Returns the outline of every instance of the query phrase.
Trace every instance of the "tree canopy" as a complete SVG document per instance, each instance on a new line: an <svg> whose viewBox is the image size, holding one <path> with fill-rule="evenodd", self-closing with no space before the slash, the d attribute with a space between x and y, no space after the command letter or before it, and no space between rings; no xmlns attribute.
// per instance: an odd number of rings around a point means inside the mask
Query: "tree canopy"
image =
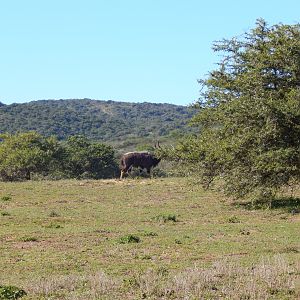
<svg viewBox="0 0 300 300"><path fill-rule="evenodd" d="M192 122L199 127L199 136L191 137L179 143L172 155L180 159L193 162L199 167L198 172L203 183L208 186L216 180L222 183L225 191L229 194L238 197L248 196L252 194L263 196L271 196L279 189L285 186L299 181L300 177L300 24L292 25L278 24L270 27L263 19L258 19L254 28L242 36L215 42L212 49L221 54L221 59L216 70L211 71L206 79L198 80L202 87L200 98L195 105L199 110L198 114L193 118Z"/></svg>

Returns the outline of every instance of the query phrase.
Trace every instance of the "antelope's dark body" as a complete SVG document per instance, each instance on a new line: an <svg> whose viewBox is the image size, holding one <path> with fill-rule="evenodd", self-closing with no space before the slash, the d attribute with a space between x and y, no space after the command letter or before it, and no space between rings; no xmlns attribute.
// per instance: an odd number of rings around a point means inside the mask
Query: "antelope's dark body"
<svg viewBox="0 0 300 300"><path fill-rule="evenodd" d="M147 169L147 173L150 174L152 168L156 166L157 166L160 161L160 159L155 157L154 155L148 152L128 152L123 155L121 159L121 167L120 165L121 171L121 176L120 178L122 179L124 174L129 172L132 168L133 167L138 167L142 169Z"/></svg>

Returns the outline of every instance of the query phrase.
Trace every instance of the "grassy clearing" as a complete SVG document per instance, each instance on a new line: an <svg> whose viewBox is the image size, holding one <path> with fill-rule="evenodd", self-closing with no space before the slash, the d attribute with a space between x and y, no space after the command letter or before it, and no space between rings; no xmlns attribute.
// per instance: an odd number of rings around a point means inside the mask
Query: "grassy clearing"
<svg viewBox="0 0 300 300"><path fill-rule="evenodd" d="M22 287L28 295L21 299L125 299L141 299L196 299L200 298L255 299L296 299L299 273L300 248L299 241L299 203L288 198L285 203L282 198L270 208L251 206L246 202L237 203L215 192L203 191L199 186L191 184L187 179L175 178L162 179L79 181L74 180L13 183L0 183L0 285L10 285Z"/></svg>

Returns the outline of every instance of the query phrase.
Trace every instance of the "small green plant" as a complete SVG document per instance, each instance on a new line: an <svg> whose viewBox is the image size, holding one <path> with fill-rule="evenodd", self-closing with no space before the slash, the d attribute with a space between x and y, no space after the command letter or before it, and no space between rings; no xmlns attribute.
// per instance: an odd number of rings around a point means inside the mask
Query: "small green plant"
<svg viewBox="0 0 300 300"><path fill-rule="evenodd" d="M240 232L241 235L250 235L250 231L245 229L241 229Z"/></svg>
<svg viewBox="0 0 300 300"><path fill-rule="evenodd" d="M134 235L128 234L130 235L126 235L120 238L119 238L118 242L121 244L135 243L139 243L141 241L139 237Z"/></svg>
<svg viewBox="0 0 300 300"><path fill-rule="evenodd" d="M21 240L24 242L36 242L39 240L35 237L25 237Z"/></svg>
<svg viewBox="0 0 300 300"><path fill-rule="evenodd" d="M166 277L169 273L169 269L165 266L159 266L156 271L156 274L159 276Z"/></svg>
<svg viewBox="0 0 300 300"><path fill-rule="evenodd" d="M17 299L22 297L26 295L27 294L24 290L14 286L1 286L0 284L0 299Z"/></svg>
<svg viewBox="0 0 300 300"><path fill-rule="evenodd" d="M0 214L2 215L0 216L10 216L11 214L10 213L6 211L2 211Z"/></svg>
<svg viewBox="0 0 300 300"><path fill-rule="evenodd" d="M12 196L10 195L5 195L1 197L1 199L0 197L1 201L5 202L10 201L12 200Z"/></svg>
<svg viewBox="0 0 300 300"><path fill-rule="evenodd" d="M51 211L49 215L49 217L60 217L59 213L58 213L55 211Z"/></svg>
<svg viewBox="0 0 300 300"><path fill-rule="evenodd" d="M161 222L165 223L170 221L173 222L178 222L177 216L174 214L161 214L153 218L155 220L159 222Z"/></svg>
<svg viewBox="0 0 300 300"><path fill-rule="evenodd" d="M128 277L123 279L123 287L126 288L138 288L140 285L137 279L133 276L132 277Z"/></svg>
<svg viewBox="0 0 300 300"><path fill-rule="evenodd" d="M233 216L229 218L228 221L230 223L241 223L241 221L237 218L239 217Z"/></svg>

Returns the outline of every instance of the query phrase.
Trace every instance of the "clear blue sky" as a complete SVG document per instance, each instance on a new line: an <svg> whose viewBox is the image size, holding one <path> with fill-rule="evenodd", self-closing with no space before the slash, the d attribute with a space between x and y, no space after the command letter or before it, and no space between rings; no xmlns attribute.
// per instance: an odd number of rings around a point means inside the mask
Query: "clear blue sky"
<svg viewBox="0 0 300 300"><path fill-rule="evenodd" d="M213 41L236 36L254 27L256 19L262 17L271 25L278 23L294 24L300 21L300 0L253 0L249 1L219 0L212 1L190 0L61 0L0 0L0 101L6 104L43 99L85 98L139 102L164 102L187 105L196 100L199 95L199 86L196 79L202 78L214 67L219 58L211 49Z"/></svg>

